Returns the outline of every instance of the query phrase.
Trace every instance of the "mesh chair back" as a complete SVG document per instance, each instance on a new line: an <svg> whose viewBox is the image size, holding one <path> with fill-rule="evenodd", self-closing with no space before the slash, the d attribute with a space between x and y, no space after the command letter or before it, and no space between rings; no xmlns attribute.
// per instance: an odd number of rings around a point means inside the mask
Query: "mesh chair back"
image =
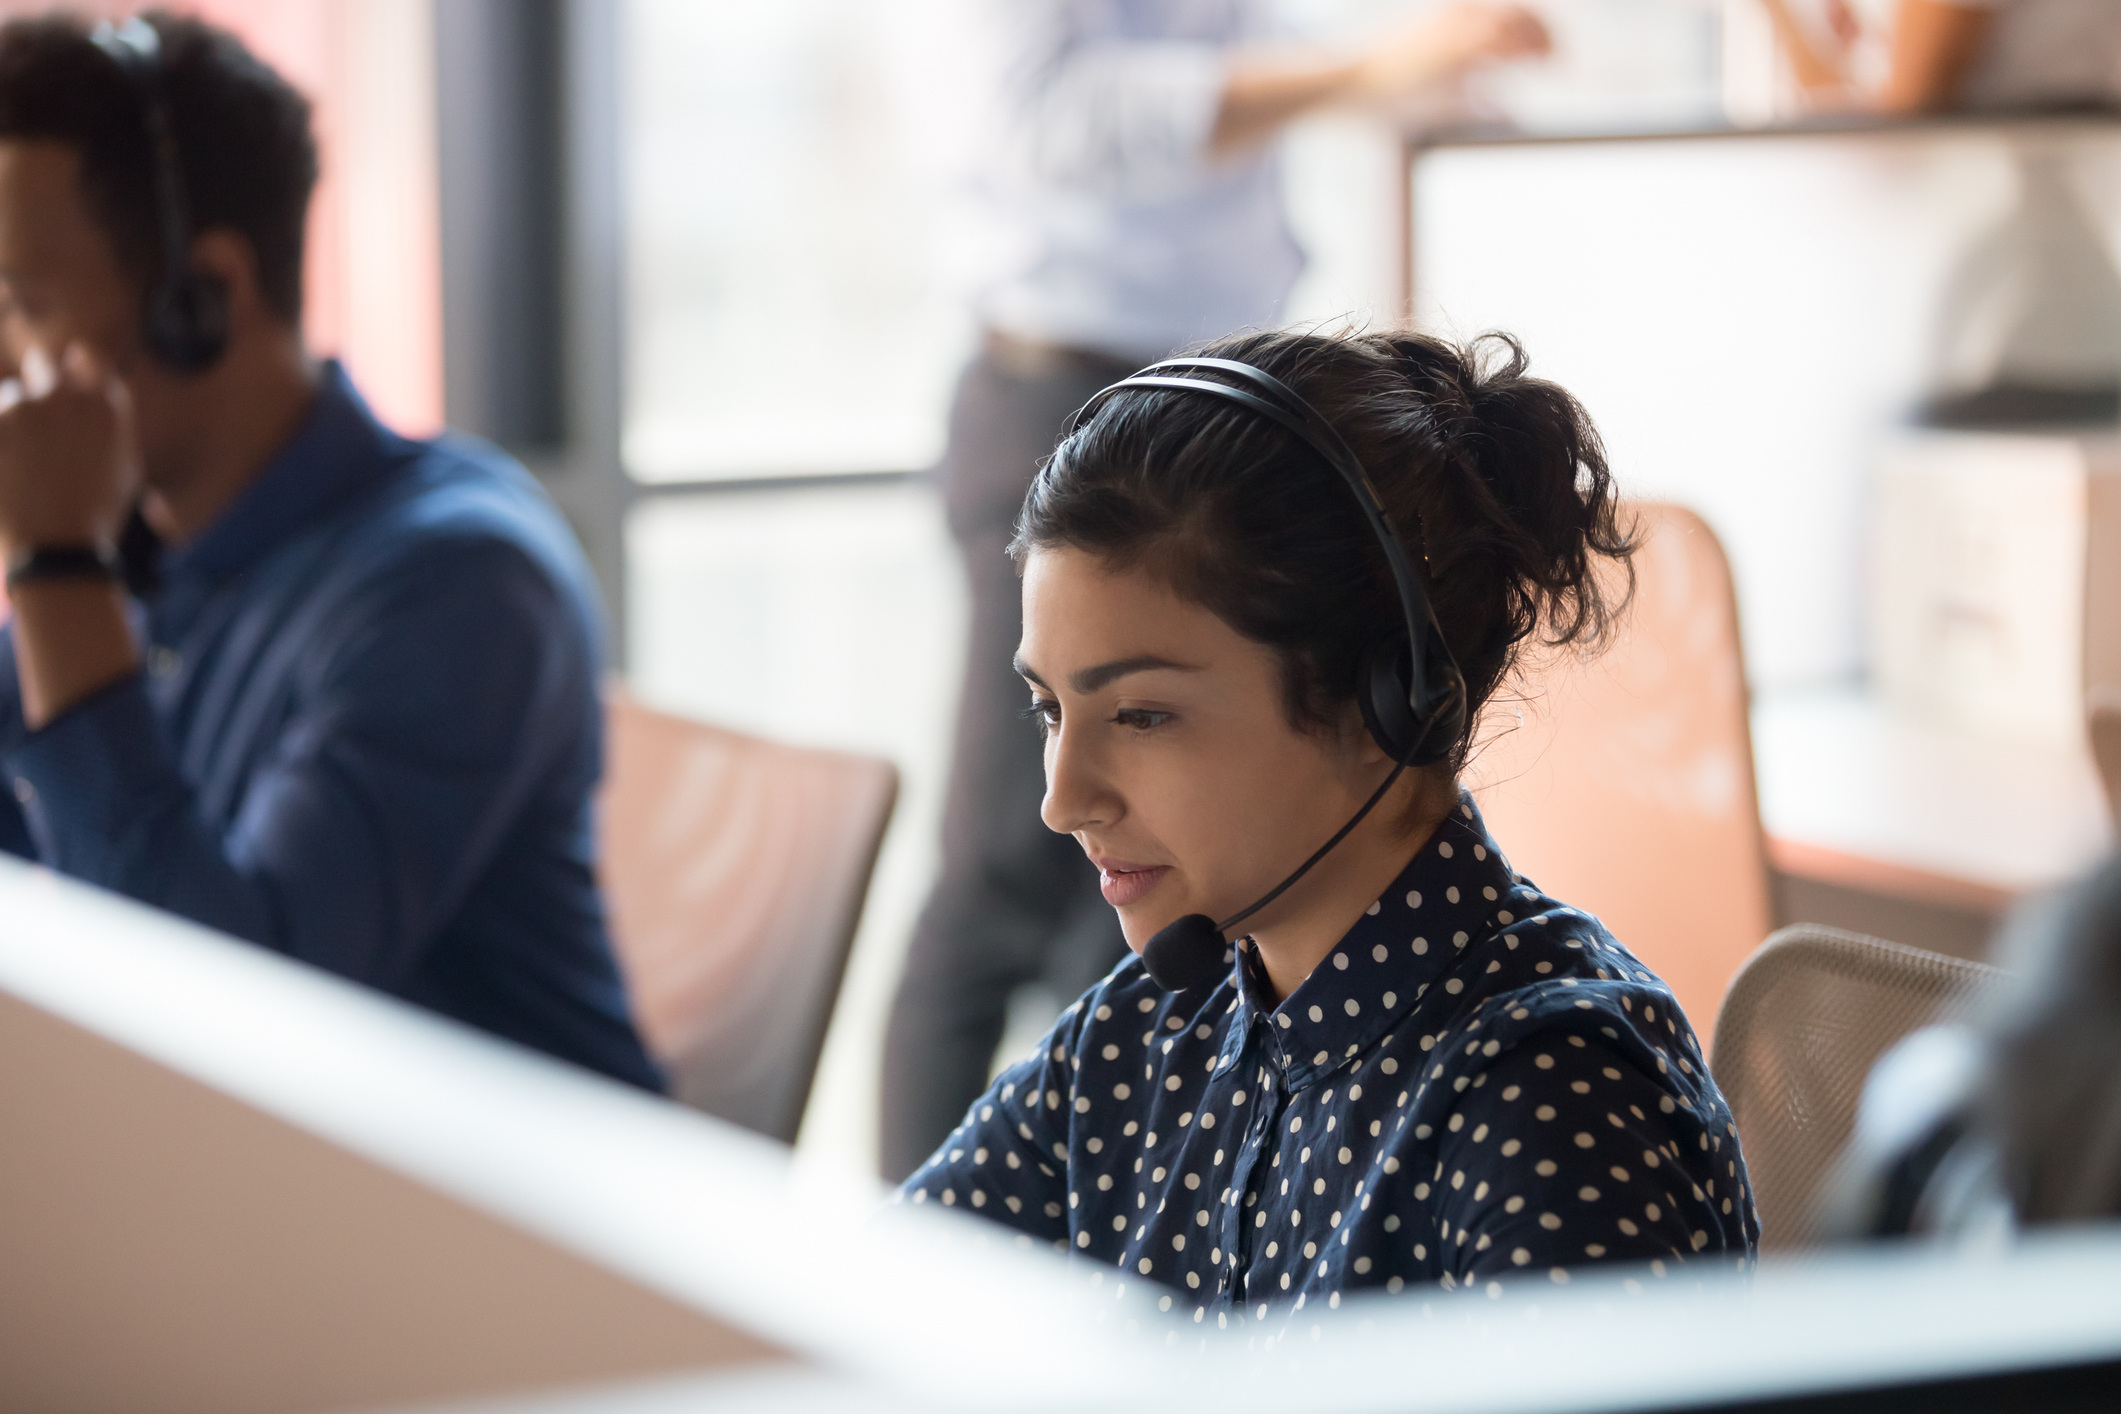
<svg viewBox="0 0 2121 1414"><path fill-rule="evenodd" d="M1865 1080L1878 1056L1916 1029L1957 1015L2003 975L1985 965L1816 925L1799 925L1777 931L1747 960L1730 985L1718 1022L1710 1069L1733 1109L1761 1223L1763 1249L1789 1251L1815 1244L1829 1180L1852 1131Z"/></svg>
<svg viewBox="0 0 2121 1414"><path fill-rule="evenodd" d="M785 1142L795 1141L883 833L895 801L898 773L890 763L857 755L783 745L652 710L615 691L607 698L608 764L600 811L600 878L611 915L614 942L645 1040L667 1069L675 1099Z"/></svg>

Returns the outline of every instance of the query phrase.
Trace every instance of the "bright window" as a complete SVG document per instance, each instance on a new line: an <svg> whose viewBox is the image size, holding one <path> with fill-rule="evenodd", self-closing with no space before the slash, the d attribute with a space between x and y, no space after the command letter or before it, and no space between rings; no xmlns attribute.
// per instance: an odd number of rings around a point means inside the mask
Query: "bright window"
<svg viewBox="0 0 2121 1414"><path fill-rule="evenodd" d="M631 0L626 10L624 95L627 157L625 462L637 480L655 482L926 468L940 452L947 389L967 344L959 302L937 277L933 231L939 207L937 75L949 73L948 35L937 0L775 0L769 4Z"/></svg>

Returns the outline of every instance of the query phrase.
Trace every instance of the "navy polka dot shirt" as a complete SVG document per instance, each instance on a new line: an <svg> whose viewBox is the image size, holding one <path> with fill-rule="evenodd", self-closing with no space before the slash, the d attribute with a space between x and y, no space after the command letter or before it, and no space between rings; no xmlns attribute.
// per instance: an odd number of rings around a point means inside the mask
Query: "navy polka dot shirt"
<svg viewBox="0 0 2121 1414"><path fill-rule="evenodd" d="M967 1208L1077 1255L1173 1288L1161 1303L1221 1325L1375 1286L1390 1292L1480 1286L1497 1296L1512 1276L1562 1282L1588 1261L1645 1261L1654 1279L1688 1258L1747 1259L1757 1243L1758 1221L1731 1116L1669 991L1592 918L1547 898L1506 864L1468 797L1312 975L1276 1007L1251 948L1240 948L1229 978L1212 990L1165 993L1131 956L1064 1014L1036 1053L1006 1070L898 1197Z"/></svg>

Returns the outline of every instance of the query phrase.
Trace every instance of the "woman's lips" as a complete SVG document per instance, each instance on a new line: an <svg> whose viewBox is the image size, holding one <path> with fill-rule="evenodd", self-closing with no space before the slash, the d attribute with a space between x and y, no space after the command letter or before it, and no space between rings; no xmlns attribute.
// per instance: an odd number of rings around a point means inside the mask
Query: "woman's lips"
<svg viewBox="0 0 2121 1414"><path fill-rule="evenodd" d="M1138 902L1154 889L1169 872L1169 866L1134 866L1114 861L1100 863L1100 889L1105 900L1115 908L1124 908Z"/></svg>

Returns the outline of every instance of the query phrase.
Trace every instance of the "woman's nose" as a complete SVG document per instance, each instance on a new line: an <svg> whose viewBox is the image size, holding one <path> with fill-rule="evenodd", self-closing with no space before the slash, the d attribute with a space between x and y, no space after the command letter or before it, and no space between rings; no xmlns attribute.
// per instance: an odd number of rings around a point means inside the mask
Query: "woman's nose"
<svg viewBox="0 0 2121 1414"><path fill-rule="evenodd" d="M1117 817L1116 797L1105 778L1094 747L1065 720L1047 738L1045 756L1047 788L1041 805L1041 818L1050 830L1064 834L1111 824Z"/></svg>

